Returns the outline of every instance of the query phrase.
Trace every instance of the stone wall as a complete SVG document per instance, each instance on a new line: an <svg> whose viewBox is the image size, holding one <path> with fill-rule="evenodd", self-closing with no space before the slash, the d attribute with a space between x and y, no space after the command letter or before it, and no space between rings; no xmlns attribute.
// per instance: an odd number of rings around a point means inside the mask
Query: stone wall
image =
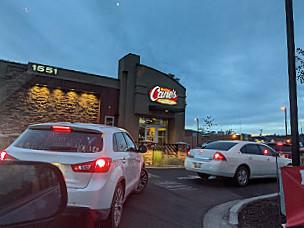
<svg viewBox="0 0 304 228"><path fill-rule="evenodd" d="M77 92L73 90L63 90L61 89L37 85L33 85L25 80L16 81L16 76L20 79L27 77L26 72L16 68L9 68L7 75L7 89L9 89L9 97L0 103L0 149L2 150L6 147L31 124L50 122L75 122L98 123L99 98L96 94L81 92Z"/></svg>

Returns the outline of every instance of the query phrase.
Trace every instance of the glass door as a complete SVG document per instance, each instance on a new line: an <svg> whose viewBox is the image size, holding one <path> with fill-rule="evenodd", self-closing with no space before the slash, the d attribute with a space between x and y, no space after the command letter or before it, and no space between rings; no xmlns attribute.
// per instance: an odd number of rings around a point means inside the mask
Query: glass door
<svg viewBox="0 0 304 228"><path fill-rule="evenodd" d="M147 140L157 143L157 137L156 132L157 132L155 127L150 126L146 126L146 140Z"/></svg>

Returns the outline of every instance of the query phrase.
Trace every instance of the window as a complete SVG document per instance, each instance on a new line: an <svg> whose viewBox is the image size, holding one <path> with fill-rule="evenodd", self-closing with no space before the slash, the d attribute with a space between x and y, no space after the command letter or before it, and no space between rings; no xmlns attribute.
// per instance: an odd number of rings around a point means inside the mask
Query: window
<svg viewBox="0 0 304 228"><path fill-rule="evenodd" d="M110 116L105 116L105 125L114 126L114 117Z"/></svg>
<svg viewBox="0 0 304 228"><path fill-rule="evenodd" d="M262 152L259 147L255 144L248 144L244 147L246 147L246 150L248 154L251 154L262 155Z"/></svg>
<svg viewBox="0 0 304 228"><path fill-rule="evenodd" d="M266 155L272 156L276 154L273 150L273 149L270 148L263 145L259 145L260 148L263 154Z"/></svg>
<svg viewBox="0 0 304 228"><path fill-rule="evenodd" d="M243 146L240 151L243 153L247 153L246 146Z"/></svg>
<svg viewBox="0 0 304 228"><path fill-rule="evenodd" d="M127 151L127 145L124 137L122 133L115 133L113 137L113 150L117 152L122 152Z"/></svg>
<svg viewBox="0 0 304 228"><path fill-rule="evenodd" d="M131 138L127 133L123 133L125 137L127 144L127 151L134 152L136 151L136 146Z"/></svg>
<svg viewBox="0 0 304 228"><path fill-rule="evenodd" d="M231 148L237 144L238 143L230 142L224 142L219 141L215 142L212 142L208 144L203 148L206 149L211 149L218 150L227 151L231 149Z"/></svg>
<svg viewBox="0 0 304 228"><path fill-rule="evenodd" d="M77 132L56 132L48 130L38 130L28 129L14 144L14 146L21 148L38 150L53 151L66 152L89 153L93 153L101 151L103 147L103 142L102 133L98 134L99 133Z"/></svg>

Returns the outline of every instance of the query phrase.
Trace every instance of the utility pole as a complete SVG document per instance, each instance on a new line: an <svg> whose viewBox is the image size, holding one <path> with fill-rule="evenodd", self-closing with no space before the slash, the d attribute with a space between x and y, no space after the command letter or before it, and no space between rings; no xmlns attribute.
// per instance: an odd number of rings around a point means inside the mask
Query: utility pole
<svg viewBox="0 0 304 228"><path fill-rule="evenodd" d="M196 133L197 137L197 145L195 146L198 146L199 142L199 120L200 119L196 118L193 120L197 122L197 135Z"/></svg>
<svg viewBox="0 0 304 228"><path fill-rule="evenodd" d="M286 20L287 39L288 55L288 62L289 84L289 89L290 111L290 116L292 143L292 162L293 166L299 166L300 164L299 144L298 123L298 119L297 96L296 76L295 63L295 55L294 34L293 11L292 0L285 0Z"/></svg>

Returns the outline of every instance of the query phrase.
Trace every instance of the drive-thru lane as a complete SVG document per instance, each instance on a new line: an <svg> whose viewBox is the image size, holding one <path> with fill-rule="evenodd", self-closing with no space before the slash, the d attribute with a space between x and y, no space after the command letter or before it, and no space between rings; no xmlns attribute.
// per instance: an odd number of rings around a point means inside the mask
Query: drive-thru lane
<svg viewBox="0 0 304 228"><path fill-rule="evenodd" d="M202 227L203 215L211 208L215 206L232 200L241 199L277 192L277 183L275 179L254 180L250 182L249 186L240 188L228 184L219 179L203 180L197 177L195 173L186 171L183 169L149 169L150 177L148 186L144 193L140 195L132 195L129 200L125 203L125 208L123 217L121 227L139 228L140 227L150 228L155 227Z"/></svg>
<svg viewBox="0 0 304 228"><path fill-rule="evenodd" d="M138 195L134 194L130 196L124 205L124 211L120 228L177 228L189 228L202 227L204 214L210 209L218 205L229 201L267 194L273 193L277 192L277 183L275 179L268 179L251 181L247 187L238 187L232 186L218 179L204 180L197 177L195 173L187 171L183 169L148 169L149 173L149 184L143 193ZM87 221L83 220L76 220L72 218L69 219L65 218L59 223L53 223L51 227L87 227Z"/></svg>

